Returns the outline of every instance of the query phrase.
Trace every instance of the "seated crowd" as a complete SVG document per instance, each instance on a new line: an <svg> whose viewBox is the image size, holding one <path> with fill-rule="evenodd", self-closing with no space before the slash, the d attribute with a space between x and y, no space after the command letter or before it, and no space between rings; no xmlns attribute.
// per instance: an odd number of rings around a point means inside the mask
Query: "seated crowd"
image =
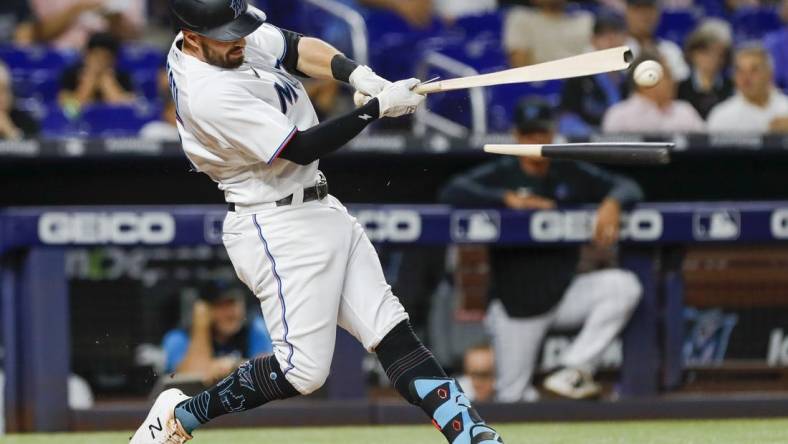
<svg viewBox="0 0 788 444"><path fill-rule="evenodd" d="M598 132L679 133L735 131L759 133L788 131L788 104L781 88L788 88L788 32L774 24L744 28L736 18L752 8L771 11L776 22L788 20L788 0L776 4L755 1L689 0L614 0L572 3L562 0L335 0L360 11L368 20L376 20L376 14L386 14L389 30L370 27L371 64L384 76L416 75L416 65L404 68L399 61L405 47L387 47L382 56L397 62L396 71L374 56L379 36L398 31L420 39L419 54L454 48L456 35L463 35L460 48L471 49L470 42L497 42L497 50L487 50L483 57L461 60L480 71L530 65L590 51L628 45L638 60L659 60L665 68L665 77L655 88L639 88L625 72L568 80L546 89L512 90L515 99L539 94L559 110L559 132L566 136L586 136ZM94 105L145 108L137 126L123 127L117 134L128 136L128 130L150 139L177 140L171 103L164 81L163 59L172 34L167 25L166 2L91 0L7 0L0 5L0 58L7 66L0 67L0 139L70 135L64 128L94 136L115 135L104 132L106 126L77 125L85 109ZM39 51L41 44L68 53L63 62L51 68L55 95L35 90L42 68L20 68L4 48ZM286 8L272 0L251 0L267 12L272 23L299 27L304 33L331 33L335 30L317 29L293 16L303 6L297 1ZM329 115L349 104L338 85L313 82L306 84L322 117ZM153 70L122 61L124 48L159 48L159 63ZM690 17L689 25L680 21L671 29L669 17ZM492 22L462 22L475 17L494 17ZM491 89L487 99L492 103L502 96ZM51 127L52 114L59 115L62 125ZM493 22L492 32L473 31L474 25L486 29ZM507 121L490 131L502 131L512 123ZM434 35L445 40L432 48Z"/></svg>

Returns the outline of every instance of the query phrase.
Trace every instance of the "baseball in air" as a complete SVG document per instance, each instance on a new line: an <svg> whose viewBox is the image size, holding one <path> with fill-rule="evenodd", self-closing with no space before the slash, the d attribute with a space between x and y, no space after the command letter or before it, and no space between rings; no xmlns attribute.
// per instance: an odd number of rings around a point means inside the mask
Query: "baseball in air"
<svg viewBox="0 0 788 444"><path fill-rule="evenodd" d="M635 68L634 75L634 79L637 85L646 88L655 86L663 78L664 72L662 66L658 62L651 60L643 61Z"/></svg>

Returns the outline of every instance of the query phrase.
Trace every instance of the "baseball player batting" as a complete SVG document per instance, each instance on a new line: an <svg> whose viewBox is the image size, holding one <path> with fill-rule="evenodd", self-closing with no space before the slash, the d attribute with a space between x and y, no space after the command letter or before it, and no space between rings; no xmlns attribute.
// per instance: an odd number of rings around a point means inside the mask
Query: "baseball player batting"
<svg viewBox="0 0 788 444"><path fill-rule="evenodd" d="M407 401L422 408L451 444L502 444L502 438L479 417L455 380L447 377L433 356L413 333L407 314L385 280L376 252L359 224L337 199L328 194L327 182L318 169L319 158L342 147L376 119L412 114L425 97L411 91L420 81L412 79L392 83L376 75L370 68L357 64L326 43L269 25L263 12L240 0L170 0L171 13L182 32L176 37L168 57L169 80L177 109L178 126L184 151L196 168L211 177L224 192L230 207L224 222L223 241L239 277L257 296L274 345L274 355L249 360L215 386L191 398L176 389L164 391L154 403L147 418L131 438L131 443L186 443L197 428L222 415L249 410L275 400L310 394L322 386L327 378L333 354L337 324L352 334L370 351L376 353L395 388ZM300 81L294 75L347 82L366 97L359 109L321 124Z"/></svg>

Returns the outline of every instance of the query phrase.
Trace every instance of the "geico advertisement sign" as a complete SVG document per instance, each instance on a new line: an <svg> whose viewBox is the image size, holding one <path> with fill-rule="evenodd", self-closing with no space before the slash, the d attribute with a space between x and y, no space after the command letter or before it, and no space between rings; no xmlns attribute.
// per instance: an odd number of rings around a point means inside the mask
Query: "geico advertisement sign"
<svg viewBox="0 0 788 444"><path fill-rule="evenodd" d="M147 212L143 213L127 212L96 213L90 212L69 213L63 212L51 212L42 214L38 222L38 231L39 239L45 244L61 245L66 244L102 244L109 243L122 245L127 244L167 244L175 238L176 224L173 215L162 212Z"/></svg>
<svg viewBox="0 0 788 444"><path fill-rule="evenodd" d="M374 242L412 242L418 240L421 236L422 229L421 216L417 211L405 210L362 210L353 213L357 220L364 229L370 240Z"/></svg>
<svg viewBox="0 0 788 444"><path fill-rule="evenodd" d="M530 223L530 230L531 238L535 241L547 242L566 241L586 241L592 238L596 215L595 211L582 210L570 211L541 211L533 213ZM658 240L663 234L663 219L658 210L642 209L623 215L620 236L622 240L649 241Z"/></svg>

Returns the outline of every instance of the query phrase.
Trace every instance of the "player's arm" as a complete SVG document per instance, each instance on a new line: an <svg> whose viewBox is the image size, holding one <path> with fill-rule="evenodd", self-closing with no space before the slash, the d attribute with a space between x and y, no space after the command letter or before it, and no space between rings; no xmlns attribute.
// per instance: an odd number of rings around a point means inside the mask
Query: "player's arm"
<svg viewBox="0 0 788 444"><path fill-rule="evenodd" d="M281 30L285 41L285 52L282 62L286 70L294 74L317 79L334 79L351 85L359 92L368 97L374 97L381 93L391 82L379 76L367 66L360 65L329 44L319 39L304 36L288 30Z"/></svg>
<svg viewBox="0 0 788 444"><path fill-rule="evenodd" d="M510 190L499 180L502 176L498 162L489 162L455 177L442 189L439 195L439 201L446 203L461 206L503 206L506 193Z"/></svg>
<svg viewBox="0 0 788 444"><path fill-rule="evenodd" d="M408 79L388 85L381 93L361 107L342 116L323 122L318 125L304 131L298 131L281 152L279 157L301 165L307 165L341 148L363 131L370 123L382 117L398 117L413 113L426 96L415 94L412 90L419 83L419 79Z"/></svg>

